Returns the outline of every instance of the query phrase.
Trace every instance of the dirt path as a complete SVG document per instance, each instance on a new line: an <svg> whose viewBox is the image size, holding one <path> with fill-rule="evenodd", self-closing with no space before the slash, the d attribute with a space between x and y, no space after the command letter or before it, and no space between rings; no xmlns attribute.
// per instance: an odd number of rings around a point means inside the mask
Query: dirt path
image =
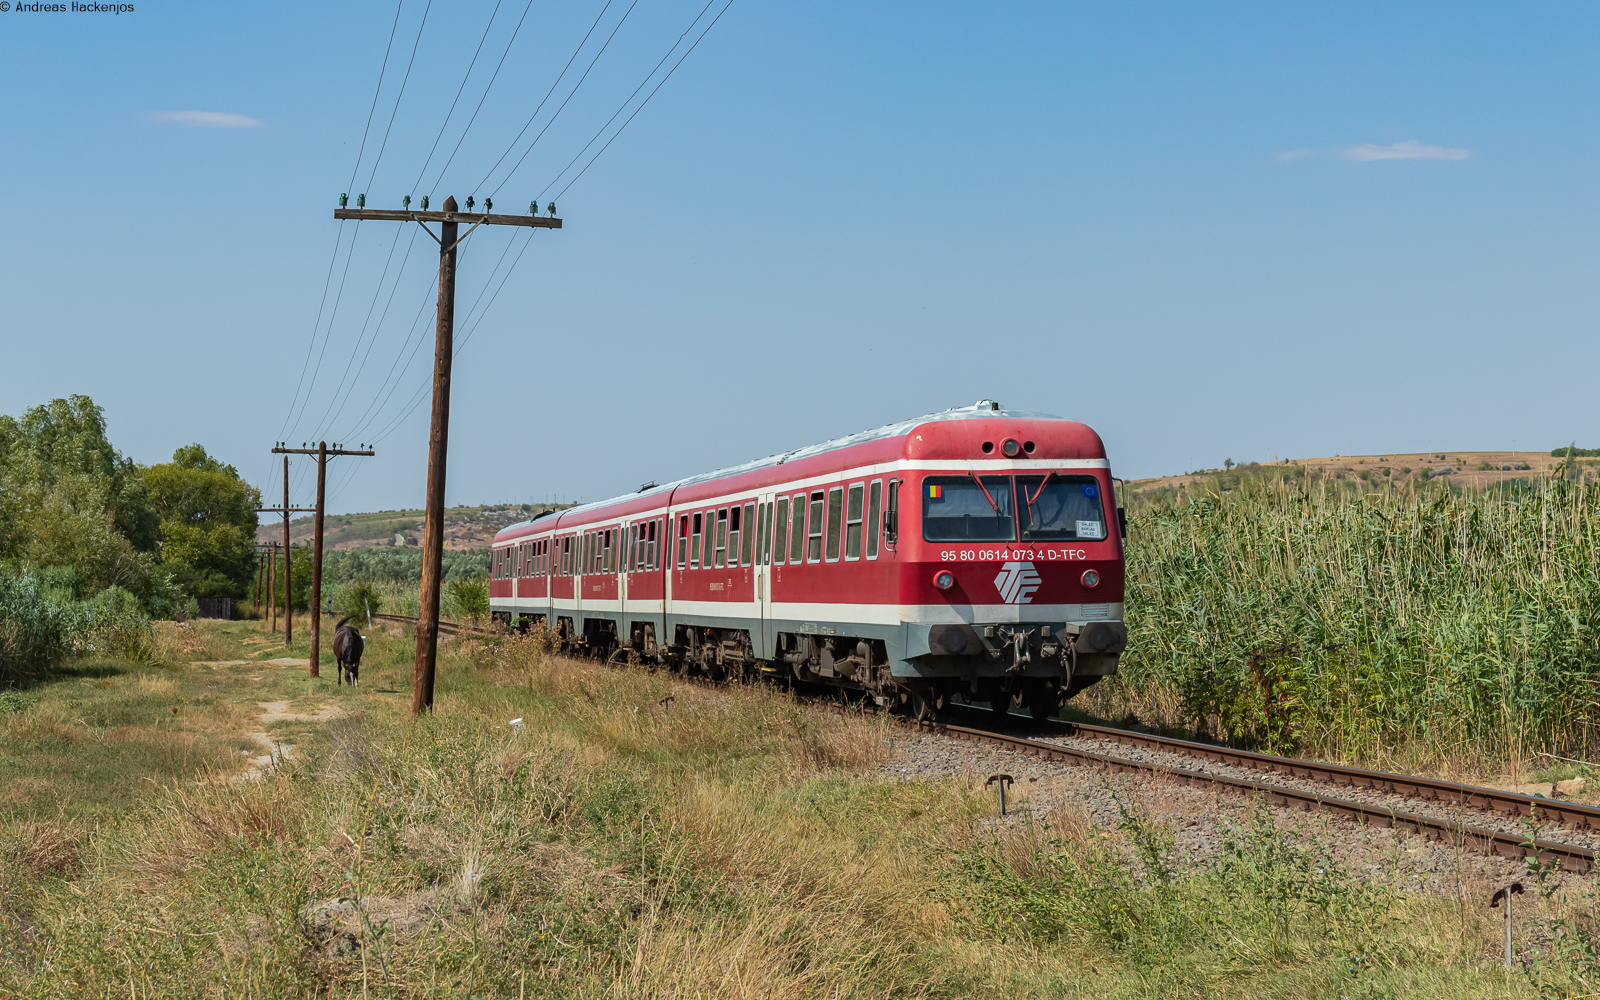
<svg viewBox="0 0 1600 1000"><path fill-rule="evenodd" d="M295 744L275 738L267 731L247 733L266 752L251 758L246 769L240 776L240 780L256 780L279 762L292 759ZM293 713L288 711L289 702L285 701L257 702L264 712L258 717L263 726L284 721L318 723L341 717L347 713L336 705L325 705L312 713Z"/></svg>

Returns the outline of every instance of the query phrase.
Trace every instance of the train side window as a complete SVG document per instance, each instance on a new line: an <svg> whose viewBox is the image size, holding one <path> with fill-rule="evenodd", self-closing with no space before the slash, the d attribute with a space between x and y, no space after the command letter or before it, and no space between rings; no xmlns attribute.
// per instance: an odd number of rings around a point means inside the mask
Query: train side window
<svg viewBox="0 0 1600 1000"><path fill-rule="evenodd" d="M602 550L599 568L601 572L613 572L615 568L615 558L616 548L613 544L614 530L607 529L601 535Z"/></svg>
<svg viewBox="0 0 1600 1000"><path fill-rule="evenodd" d="M757 508L757 519L755 553L754 561L756 565L764 565L770 550L771 535L770 524L771 506L770 502L761 502Z"/></svg>
<svg viewBox="0 0 1600 1000"><path fill-rule="evenodd" d="M702 534L704 513L694 513L693 518L693 527L691 542L690 569L699 569L700 563Z"/></svg>
<svg viewBox="0 0 1600 1000"><path fill-rule="evenodd" d="M657 527L658 519L653 519L647 524L648 540L646 559L646 569L654 571L657 567Z"/></svg>
<svg viewBox="0 0 1600 1000"><path fill-rule="evenodd" d="M845 559L851 561L857 560L861 557L865 498L865 485L857 483L850 486L846 496L845 519Z"/></svg>
<svg viewBox="0 0 1600 1000"><path fill-rule="evenodd" d="M787 497L777 498L774 523L775 533L773 555L775 564L782 565L785 561L788 545L788 524L789 502Z"/></svg>
<svg viewBox="0 0 1600 1000"><path fill-rule="evenodd" d="M728 539L728 509L718 509L715 542L715 557L713 565L719 568L726 564L726 554Z"/></svg>
<svg viewBox="0 0 1600 1000"><path fill-rule="evenodd" d="M750 555L755 549L755 534L758 534L751 522L755 521L755 502L751 502L744 507L744 535L739 540L739 566L750 566Z"/></svg>
<svg viewBox="0 0 1600 1000"><path fill-rule="evenodd" d="M742 517L741 507L735 506L731 508L727 559L726 566L737 566L739 562L739 551L741 540L748 532L748 521Z"/></svg>
<svg viewBox="0 0 1600 1000"><path fill-rule="evenodd" d="M810 494L810 504L807 543L807 562L821 562L823 554L824 492L818 491Z"/></svg>
<svg viewBox="0 0 1600 1000"><path fill-rule="evenodd" d="M682 571L687 565L687 557L689 526L689 515L680 515L677 547L677 568Z"/></svg>
<svg viewBox="0 0 1600 1000"><path fill-rule="evenodd" d="M888 484L885 511L883 519L883 540L885 547L893 550L897 542L898 532L898 501L900 482L898 478L891 478Z"/></svg>
<svg viewBox="0 0 1600 1000"><path fill-rule="evenodd" d="M803 558L805 543L805 529L806 495L797 493L792 499L789 563L793 565L801 563Z"/></svg>
<svg viewBox="0 0 1600 1000"><path fill-rule="evenodd" d="M843 487L836 487L829 490L827 510L827 562L839 561L840 553L840 546L844 493Z"/></svg>
<svg viewBox="0 0 1600 1000"><path fill-rule="evenodd" d="M879 480L871 483L868 495L868 507L865 525L866 539L866 556L869 560L877 558L879 549L881 500L883 483Z"/></svg>

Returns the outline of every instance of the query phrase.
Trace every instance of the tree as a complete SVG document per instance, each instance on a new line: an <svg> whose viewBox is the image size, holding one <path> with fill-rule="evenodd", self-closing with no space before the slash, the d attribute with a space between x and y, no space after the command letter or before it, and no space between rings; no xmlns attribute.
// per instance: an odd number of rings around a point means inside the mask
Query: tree
<svg viewBox="0 0 1600 1000"><path fill-rule="evenodd" d="M156 518L146 499L137 467L118 453L107 438L103 411L87 396L75 395L27 409L20 419L0 414L0 557L20 558L41 567L62 566L73 568L87 592L117 585L146 597L158 574L152 574Z"/></svg>
<svg viewBox="0 0 1600 1000"><path fill-rule="evenodd" d="M144 488L159 519L162 563L171 569L184 590L194 597L243 597L256 571L254 537L258 521L254 508L260 505L260 491L242 480L236 469L209 456L201 445L194 444L177 449L172 462L155 465L143 470Z"/></svg>

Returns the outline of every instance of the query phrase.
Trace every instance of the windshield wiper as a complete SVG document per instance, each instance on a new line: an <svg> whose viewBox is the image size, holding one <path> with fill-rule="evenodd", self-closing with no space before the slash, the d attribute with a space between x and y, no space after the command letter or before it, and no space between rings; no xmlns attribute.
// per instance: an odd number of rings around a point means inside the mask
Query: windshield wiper
<svg viewBox="0 0 1600 1000"><path fill-rule="evenodd" d="M969 472L969 477L977 484L991 507L997 515L1003 516L1000 506L995 501L977 475L973 472Z"/></svg>

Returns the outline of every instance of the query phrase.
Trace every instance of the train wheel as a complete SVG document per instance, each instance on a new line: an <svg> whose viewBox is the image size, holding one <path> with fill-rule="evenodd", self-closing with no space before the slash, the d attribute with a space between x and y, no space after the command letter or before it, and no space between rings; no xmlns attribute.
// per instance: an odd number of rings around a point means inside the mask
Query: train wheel
<svg viewBox="0 0 1600 1000"><path fill-rule="evenodd" d="M1054 715L1059 708L1061 700L1057 689L1048 684L1040 683L1031 687L1026 696L1027 706L1031 717L1036 721L1043 721Z"/></svg>

